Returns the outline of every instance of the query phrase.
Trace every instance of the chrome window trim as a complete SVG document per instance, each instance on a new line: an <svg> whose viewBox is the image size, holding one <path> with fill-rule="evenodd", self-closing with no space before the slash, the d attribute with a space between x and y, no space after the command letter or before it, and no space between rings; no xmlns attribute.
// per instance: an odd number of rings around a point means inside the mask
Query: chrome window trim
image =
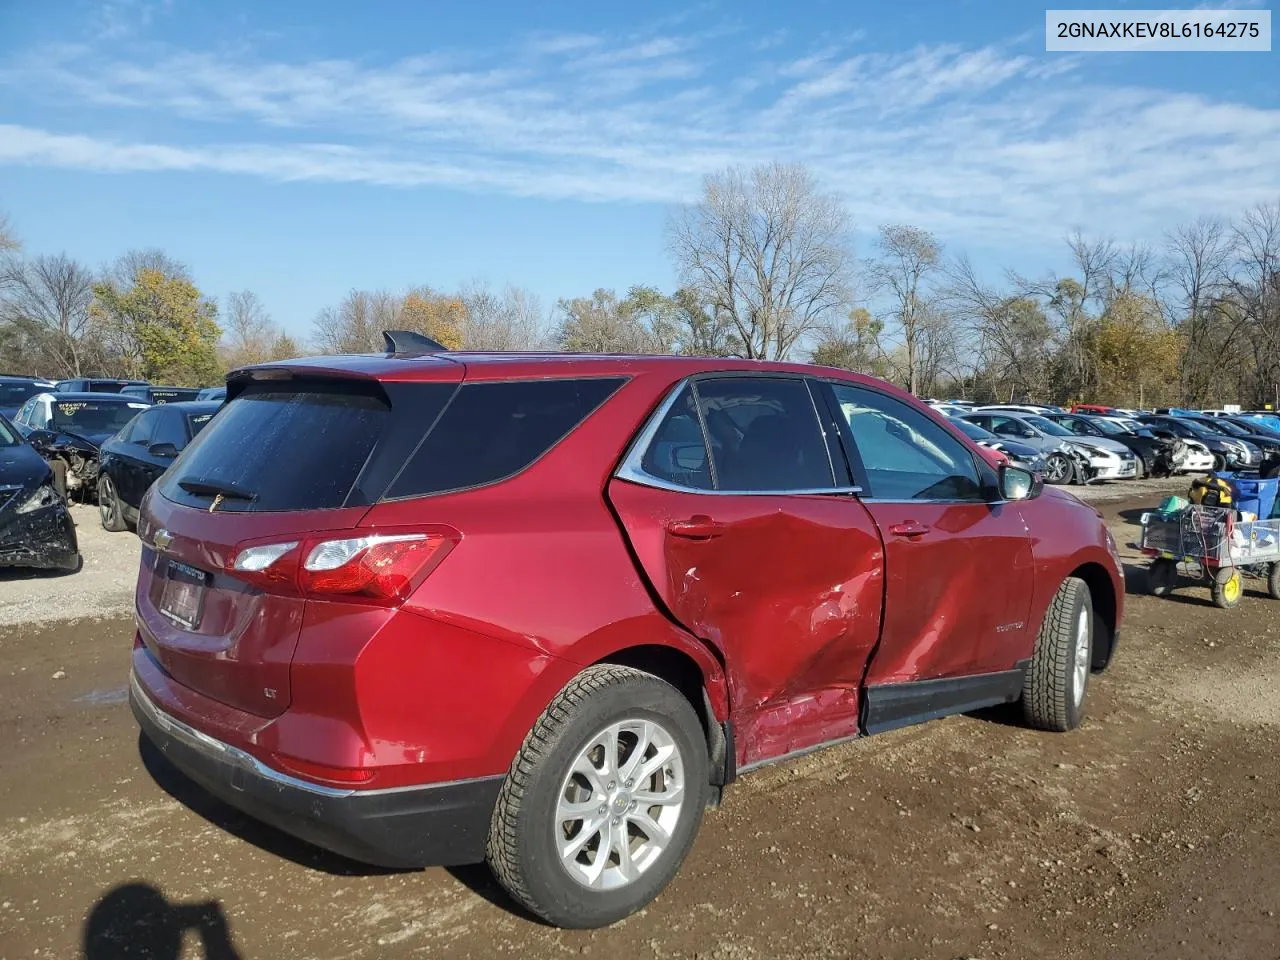
<svg viewBox="0 0 1280 960"><path fill-rule="evenodd" d="M630 445L613 477L647 487L674 492L716 496L813 496L834 495L857 496L863 492L860 486L838 487L834 485L834 468L830 461L830 450L807 378L799 378L804 382L827 453L828 462L833 482L832 487L818 488L767 490L726 490L691 487L651 475L643 469L643 458L663 421L685 388L695 384L697 379L716 379L715 373L699 377L686 377L675 384ZM754 374L743 379L798 379L794 377L770 377ZM694 385L694 400L701 420L700 402ZM707 449L709 471L715 469L711 466L711 451ZM708 445L704 434L703 442L705 449Z"/></svg>

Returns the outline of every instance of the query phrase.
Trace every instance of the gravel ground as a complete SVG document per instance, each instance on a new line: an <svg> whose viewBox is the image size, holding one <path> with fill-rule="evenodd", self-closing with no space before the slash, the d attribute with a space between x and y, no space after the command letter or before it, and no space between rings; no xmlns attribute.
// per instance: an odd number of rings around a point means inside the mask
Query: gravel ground
<svg viewBox="0 0 1280 960"><path fill-rule="evenodd" d="M77 573L53 573L41 571L0 570L0 626L40 623L130 612L139 559L139 543L132 532L109 533L102 528L95 505L72 504L71 509L84 566Z"/></svg>
<svg viewBox="0 0 1280 960"><path fill-rule="evenodd" d="M1143 595L1141 560L1132 547L1137 515L1186 481L1146 487L1141 498L1109 503L1112 485L1074 490L1101 507L1131 569L1128 611L1117 663L1090 685L1088 717L1080 731L1058 736L1025 730L1005 711L953 718L860 741L746 775L707 821L679 877L655 905L611 929L587 933L548 929L518 912L480 868L386 872L341 860L266 828L207 798L140 741L123 696L133 626L128 615L0 627L0 958L32 957L387 958L433 957L557 960L566 956L752 960L802 958L1068 958L1264 960L1280 956L1280 796L1275 759L1280 743L1280 606L1253 589L1232 612L1214 609L1203 586L1187 582L1168 600ZM84 543L121 544L116 577L98 595L127 606L136 541L95 531ZM47 580L55 609L73 609L63 586L77 576ZM83 533L97 521L80 512ZM7 610L10 582L0 581Z"/></svg>

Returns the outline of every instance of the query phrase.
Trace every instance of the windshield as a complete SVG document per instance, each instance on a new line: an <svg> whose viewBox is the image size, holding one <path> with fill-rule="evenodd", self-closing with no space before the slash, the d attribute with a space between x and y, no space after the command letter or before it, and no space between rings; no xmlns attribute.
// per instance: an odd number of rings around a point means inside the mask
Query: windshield
<svg viewBox="0 0 1280 960"><path fill-rule="evenodd" d="M1066 437L1070 437L1074 436L1070 431L1059 425L1045 418L1036 416L1022 416L1022 420L1039 430L1043 433L1051 436Z"/></svg>
<svg viewBox="0 0 1280 960"><path fill-rule="evenodd" d="M1216 429L1220 432L1225 433L1233 437L1244 438L1250 436L1250 432L1227 420L1220 418L1215 418L1212 425L1206 424L1207 429Z"/></svg>
<svg viewBox="0 0 1280 960"><path fill-rule="evenodd" d="M143 403L128 403L87 400L55 402L52 407L51 429L82 435L89 434L114 433L126 424L141 410L146 409L148 405Z"/></svg>
<svg viewBox="0 0 1280 960"><path fill-rule="evenodd" d="M17 434L16 430L12 429L4 418L0 416L0 447L16 446L21 444L22 440Z"/></svg>
<svg viewBox="0 0 1280 960"><path fill-rule="evenodd" d="M956 426L969 438L975 440L1000 440L998 436L970 421L958 418L952 418L951 422Z"/></svg>
<svg viewBox="0 0 1280 960"><path fill-rule="evenodd" d="M47 389L37 384L19 383L0 383L0 408L18 408L29 398Z"/></svg>
<svg viewBox="0 0 1280 960"><path fill-rule="evenodd" d="M1125 432L1121 426L1115 423L1102 418L1090 418L1088 421L1099 429L1105 434L1112 436L1120 434Z"/></svg>

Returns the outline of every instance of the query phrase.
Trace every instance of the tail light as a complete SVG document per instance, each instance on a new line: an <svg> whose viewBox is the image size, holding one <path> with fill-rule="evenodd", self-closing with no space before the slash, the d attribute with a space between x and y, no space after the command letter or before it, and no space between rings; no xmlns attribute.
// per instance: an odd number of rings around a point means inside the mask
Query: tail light
<svg viewBox="0 0 1280 960"><path fill-rule="evenodd" d="M228 572L240 579L272 591L294 592L313 598L342 598L389 605L401 602L435 567L459 539L456 533L387 532L355 537L315 537L303 540L240 545Z"/></svg>

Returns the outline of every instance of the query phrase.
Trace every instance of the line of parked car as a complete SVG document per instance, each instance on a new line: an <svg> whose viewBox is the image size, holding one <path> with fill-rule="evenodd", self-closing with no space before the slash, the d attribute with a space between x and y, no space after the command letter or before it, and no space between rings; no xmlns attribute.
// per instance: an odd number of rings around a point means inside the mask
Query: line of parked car
<svg viewBox="0 0 1280 960"><path fill-rule="evenodd" d="M197 388L157 385L144 381L109 378L78 378L59 381L0 375L0 565L73 570L80 564L75 528L67 506L70 501L96 499L106 530L124 530L136 517L141 497L217 410L225 396L225 387Z"/></svg>
<svg viewBox="0 0 1280 960"><path fill-rule="evenodd" d="M963 401L929 401L931 405L977 443L1003 452L1011 461L1040 473L1051 484L1086 483L1208 471L1269 469L1270 461L1280 465L1280 416L1270 411L1230 412L1162 408L1147 412L1081 404L1068 410L1058 406L1037 404L979 405Z"/></svg>

